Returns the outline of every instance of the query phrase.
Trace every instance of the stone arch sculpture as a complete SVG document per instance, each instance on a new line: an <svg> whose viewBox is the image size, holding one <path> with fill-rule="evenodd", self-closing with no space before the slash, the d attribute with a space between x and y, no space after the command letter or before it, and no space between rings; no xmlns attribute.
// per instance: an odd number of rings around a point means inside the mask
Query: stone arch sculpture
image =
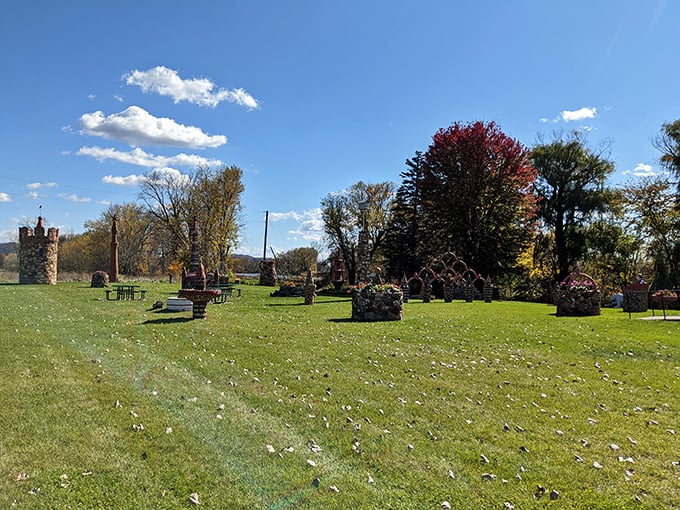
<svg viewBox="0 0 680 510"><path fill-rule="evenodd" d="M449 251L432 259L429 263L408 279L405 275L402 279L402 285L408 288L409 298L420 298L425 302L430 302L434 295L443 298L445 302L450 302L457 298L469 301L483 297L486 302L491 302L489 290L492 286L490 278L484 278L452 252Z"/></svg>

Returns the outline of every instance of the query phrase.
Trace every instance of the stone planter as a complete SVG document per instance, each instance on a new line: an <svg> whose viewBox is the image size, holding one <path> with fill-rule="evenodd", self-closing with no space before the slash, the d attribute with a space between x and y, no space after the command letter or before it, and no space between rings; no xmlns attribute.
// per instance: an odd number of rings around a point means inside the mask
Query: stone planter
<svg viewBox="0 0 680 510"><path fill-rule="evenodd" d="M651 295L651 300L654 308L659 309L678 309L678 297L676 293L670 291L664 290L666 291L658 291Z"/></svg>
<svg viewBox="0 0 680 510"><path fill-rule="evenodd" d="M192 302L192 319L206 319L206 310L207 304L217 296L221 295L221 290L217 289L181 289L178 294L178 297L183 298Z"/></svg>
<svg viewBox="0 0 680 510"><path fill-rule="evenodd" d="M587 316L600 315L600 295L599 290L568 290L558 290L556 294L557 316Z"/></svg>
<svg viewBox="0 0 680 510"><path fill-rule="evenodd" d="M649 286L648 284L630 284L623 289L623 299L622 306L624 312L644 312L648 310L649 304L648 294Z"/></svg>
<svg viewBox="0 0 680 510"><path fill-rule="evenodd" d="M386 291L382 292L362 291L358 291L353 294L352 301L352 321L392 321L401 320L403 316L403 293L399 291Z"/></svg>
<svg viewBox="0 0 680 510"><path fill-rule="evenodd" d="M587 316L600 315L600 294L598 285L590 276L584 273L577 267L574 271L569 275L559 284L555 290L555 303L557 307L556 316Z"/></svg>

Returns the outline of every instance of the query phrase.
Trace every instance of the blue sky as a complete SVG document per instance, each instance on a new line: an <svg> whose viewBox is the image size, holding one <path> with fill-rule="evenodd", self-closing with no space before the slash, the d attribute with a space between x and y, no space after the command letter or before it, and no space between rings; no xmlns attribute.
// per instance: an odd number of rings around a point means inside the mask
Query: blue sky
<svg viewBox="0 0 680 510"><path fill-rule="evenodd" d="M265 211L269 211L269 243L276 252L315 244L320 238L319 203L325 195L359 182L398 181L406 159L427 148L435 131L454 122L495 121L503 131L529 147L558 130L587 129L591 147L608 140L616 167L614 184L658 171L658 154L650 142L664 123L680 118L679 3L668 0L474 1L435 0L249 1L21 1L0 0L0 242L17 239L19 226L34 224L39 212L62 233L82 233L84 220L98 218L109 205L135 201L141 176L157 168L185 174L201 163L237 165L244 170L244 232L237 252L262 255Z"/></svg>

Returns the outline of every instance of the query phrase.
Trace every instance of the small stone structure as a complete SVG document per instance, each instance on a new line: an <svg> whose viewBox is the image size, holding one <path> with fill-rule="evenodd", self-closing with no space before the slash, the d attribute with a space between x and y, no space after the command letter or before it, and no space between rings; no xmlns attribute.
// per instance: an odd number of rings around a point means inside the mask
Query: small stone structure
<svg viewBox="0 0 680 510"><path fill-rule="evenodd" d="M263 286L269 286L274 287L277 283L277 276L275 264L275 260L264 260L260 262L260 279L259 284Z"/></svg>
<svg viewBox="0 0 680 510"><path fill-rule="evenodd" d="M577 267L574 271L563 280L557 287L555 294L555 299L557 307L556 316L585 316L600 315L600 294L598 285L590 276L584 273Z"/></svg>
<svg viewBox="0 0 680 510"><path fill-rule="evenodd" d="M623 299L622 306L624 312L644 312L648 310L649 306L649 284L643 283L639 284L630 284L623 289Z"/></svg>
<svg viewBox="0 0 680 510"><path fill-rule="evenodd" d="M101 288L109 286L109 275L104 271L96 271L91 278L91 288Z"/></svg>
<svg viewBox="0 0 680 510"><path fill-rule="evenodd" d="M316 286L313 279L312 274L310 269L307 274L305 285L303 290L304 300L304 305L313 305L315 300L316 292Z"/></svg>
<svg viewBox="0 0 680 510"><path fill-rule="evenodd" d="M43 224L43 219L40 215L35 229L28 227L20 227L19 232L19 284L48 284L53 285L57 283L58 239L59 230L53 227L49 228L46 233Z"/></svg>
<svg viewBox="0 0 680 510"><path fill-rule="evenodd" d="M403 319L403 293L399 290L384 290L380 291L366 290L355 291L352 297L352 320L364 322L373 321L396 321Z"/></svg>
<svg viewBox="0 0 680 510"><path fill-rule="evenodd" d="M331 281L333 284L336 291L339 291L348 281L348 274L342 253L339 249L331 259Z"/></svg>

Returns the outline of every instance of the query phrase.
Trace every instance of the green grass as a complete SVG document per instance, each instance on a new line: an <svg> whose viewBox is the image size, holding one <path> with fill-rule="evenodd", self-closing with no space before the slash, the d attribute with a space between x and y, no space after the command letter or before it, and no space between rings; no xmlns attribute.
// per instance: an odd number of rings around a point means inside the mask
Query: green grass
<svg viewBox="0 0 680 510"><path fill-rule="evenodd" d="M558 318L548 305L508 302L407 302L401 322L351 323L351 304L346 298L318 297L315 306L302 306L302 298L270 298L268 288L246 286L243 297L222 305L209 305L207 320L191 321L189 312L151 311L152 302L176 294L177 286L149 283L146 302L105 301L103 289L90 289L85 282L51 286L0 285L0 508L188 508L194 492L204 508L371 508L438 509L445 500L454 508L504 508L506 501L517 508L680 508L680 322L637 320L618 310L605 309L599 317ZM559 491L556 502L547 494Z"/></svg>

